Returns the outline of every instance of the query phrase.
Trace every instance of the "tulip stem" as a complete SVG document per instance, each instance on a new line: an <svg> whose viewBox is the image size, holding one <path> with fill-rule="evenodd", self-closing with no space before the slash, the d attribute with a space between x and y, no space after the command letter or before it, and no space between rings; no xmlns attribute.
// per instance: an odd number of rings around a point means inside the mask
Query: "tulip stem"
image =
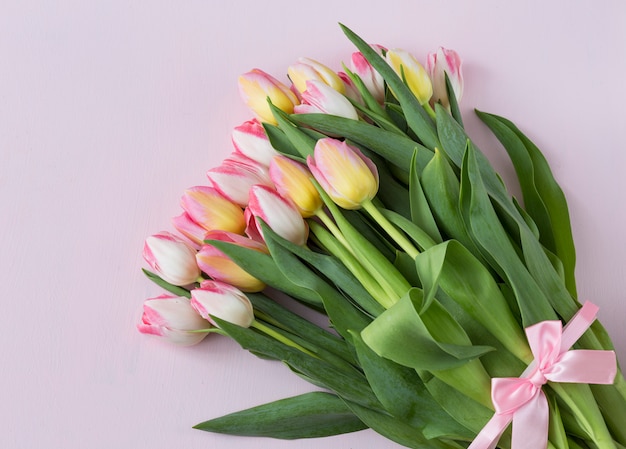
<svg viewBox="0 0 626 449"><path fill-rule="evenodd" d="M436 113L430 105L429 103L424 103L422 106L431 118L436 119Z"/></svg>
<svg viewBox="0 0 626 449"><path fill-rule="evenodd" d="M407 237L394 226L377 208L372 202L371 200L367 200L362 205L365 210L411 258L415 259L419 253L415 246L409 241Z"/></svg>
<svg viewBox="0 0 626 449"><path fill-rule="evenodd" d="M322 208L315 214L323 223L333 235L338 240L339 240L350 253L354 255L354 252L351 246L341 231L332 219L328 215Z"/></svg>
<svg viewBox="0 0 626 449"><path fill-rule="evenodd" d="M309 350L298 344L284 335L264 324L255 319L250 326L260 331L282 343L290 347L297 349L306 354L316 358L320 358L318 356Z"/></svg>

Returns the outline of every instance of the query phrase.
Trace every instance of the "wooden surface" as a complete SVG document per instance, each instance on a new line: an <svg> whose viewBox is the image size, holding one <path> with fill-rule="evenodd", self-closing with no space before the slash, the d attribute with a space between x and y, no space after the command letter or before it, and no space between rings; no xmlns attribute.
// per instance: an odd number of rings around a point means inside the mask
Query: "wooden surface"
<svg viewBox="0 0 626 449"><path fill-rule="evenodd" d="M319 1L309 4L273 1L212 2L208 1L3 1L0 8L0 278L2 286L0 392L1 448L252 448L392 448L397 446L370 431L327 439L293 442L218 436L190 429L193 424L214 416L313 389L279 364L257 359L218 335L193 348L176 348L139 334L135 328L143 300L160 292L141 275L143 238L152 233L171 229L170 218L179 213L179 197L186 187L206 183L205 173L231 151L230 129L251 117L238 98L236 77L257 66L283 79L287 66L300 56L314 57L337 70L353 49L335 24L341 20L371 42L410 50L421 58L440 45L456 49L465 60L466 92L462 105L470 131L507 179L512 171L496 143L471 114L474 107L511 118L543 149L569 200L579 260L578 277L580 296L600 305L600 317L615 341L619 359L626 360L625 300L626 248L624 105L626 101L626 5L623 1L428 2L424 1L352 2Z"/></svg>

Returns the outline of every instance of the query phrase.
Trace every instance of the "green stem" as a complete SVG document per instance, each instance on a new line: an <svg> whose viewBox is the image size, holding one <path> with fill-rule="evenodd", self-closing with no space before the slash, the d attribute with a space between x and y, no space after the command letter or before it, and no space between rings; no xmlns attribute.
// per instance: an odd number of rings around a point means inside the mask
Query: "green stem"
<svg viewBox="0 0 626 449"><path fill-rule="evenodd" d="M387 233L410 257L414 259L419 255L419 251L415 247L404 234L397 229L378 209L372 202L370 199L362 204L363 207L370 215Z"/></svg>
<svg viewBox="0 0 626 449"><path fill-rule="evenodd" d="M431 118L436 119L436 114L435 112L428 102L422 105L425 110Z"/></svg>
<svg viewBox="0 0 626 449"><path fill-rule="evenodd" d="M345 267L349 270L374 299L385 308L389 308L395 301L395 295L391 297L385 290L350 251L342 245L336 237L332 235L323 227L314 221L309 222L310 229L313 234L325 248L327 250L341 261Z"/></svg>
<svg viewBox="0 0 626 449"><path fill-rule="evenodd" d="M307 349L296 343L284 335L278 332L255 319L252 323L251 327L256 329L284 344L299 350L304 353L313 357L319 358L317 355Z"/></svg>

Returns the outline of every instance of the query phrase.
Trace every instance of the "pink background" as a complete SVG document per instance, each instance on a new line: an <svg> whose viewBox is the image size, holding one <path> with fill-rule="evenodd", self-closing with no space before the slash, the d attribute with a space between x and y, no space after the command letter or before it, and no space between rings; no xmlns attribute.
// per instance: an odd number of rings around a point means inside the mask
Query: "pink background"
<svg viewBox="0 0 626 449"><path fill-rule="evenodd" d="M465 60L466 93L462 104L470 132L508 180L513 172L497 144L472 115L473 107L510 117L543 149L569 200L579 258L578 277L580 296L601 306L600 316L616 343L619 358L626 359L625 301L626 251L624 108L626 101L626 4L622 1L383 1L349 2L356 6L325 0L312 2L260 1L71 1L41 2L4 0L0 7L0 274L2 283L0 394L0 447L7 448L300 448L391 448L397 446L370 431L327 439L292 442L213 435L190 429L193 424L231 411L314 389L278 363L258 360L224 337L213 336L194 348L179 349L137 333L142 301L160 291L141 275L143 238L170 226L170 217L179 214L178 198L186 187L206 183L205 173L231 151L230 129L251 117L238 98L236 77L257 66L283 79L287 66L300 56L310 56L338 70L353 50L336 23L345 23L371 42L408 49L421 58L439 45L456 49Z"/></svg>

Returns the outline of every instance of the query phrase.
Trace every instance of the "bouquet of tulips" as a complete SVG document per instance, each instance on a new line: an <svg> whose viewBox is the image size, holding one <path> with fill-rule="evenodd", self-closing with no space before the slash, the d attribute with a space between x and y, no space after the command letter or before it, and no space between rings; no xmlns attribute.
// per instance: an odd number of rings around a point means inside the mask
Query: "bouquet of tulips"
<svg viewBox="0 0 626 449"><path fill-rule="evenodd" d="M425 69L410 53L368 44L344 26L341 28L358 49L340 74L313 60L303 58L288 68L290 88L257 68L239 78L241 96L257 117L233 130L234 152L218 167L208 170L209 185L189 188L180 200L184 212L172 221L180 236L164 232L146 238L144 257L152 269L145 274L170 293L146 301L140 330L182 344L195 344L211 333L226 335L259 357L278 360L321 390L281 400L203 422L195 427L206 431L290 439L326 436L369 428L410 448L626 448L626 383L617 365L609 336L595 318L596 306L577 302L574 272L575 254L566 201L539 149L511 122L499 116L477 111L478 116L503 144L517 172L523 199L511 198L497 173L465 132L458 105L464 87L458 54L441 48L429 56ZM311 312L294 314L293 301L306 305Z"/></svg>

